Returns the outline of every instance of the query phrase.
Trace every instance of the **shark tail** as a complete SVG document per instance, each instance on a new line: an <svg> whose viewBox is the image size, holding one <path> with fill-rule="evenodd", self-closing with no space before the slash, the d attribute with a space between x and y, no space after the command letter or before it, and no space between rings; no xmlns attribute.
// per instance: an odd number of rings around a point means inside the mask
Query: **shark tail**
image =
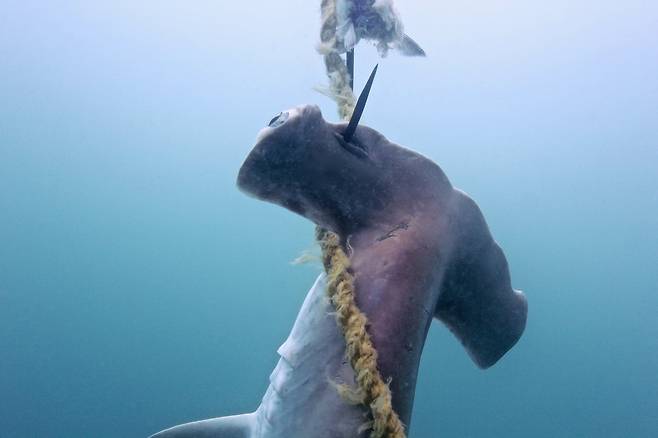
<svg viewBox="0 0 658 438"><path fill-rule="evenodd" d="M148 438L252 438L256 419L254 413L246 414L216 418L184 424L167 429L153 435Z"/></svg>

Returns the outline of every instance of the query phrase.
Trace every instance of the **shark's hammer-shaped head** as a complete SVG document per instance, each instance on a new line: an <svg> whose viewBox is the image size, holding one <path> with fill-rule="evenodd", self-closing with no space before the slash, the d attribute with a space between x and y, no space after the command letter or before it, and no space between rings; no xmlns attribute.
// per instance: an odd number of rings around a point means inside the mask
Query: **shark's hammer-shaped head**
<svg viewBox="0 0 658 438"><path fill-rule="evenodd" d="M258 134L257 143L239 171L238 185L242 190L260 199L278 204L346 238L351 235L355 244L362 245L361 254L367 254L365 265L370 265L357 280L382 285L391 277L401 293L413 291L425 296L413 298L434 306L434 316L447 325L463 344L477 365L484 368L491 366L515 344L525 329L527 310L526 297L512 288L506 259L502 251L493 239L482 214L473 200L452 186L440 168L424 156L390 142L375 130L358 124L377 70L375 67L358 101L350 123L334 124L325 121L317 106L303 106L280 113ZM396 242L386 241L402 228L407 235ZM385 268L377 268L377 260L383 260ZM403 270L394 275L396 265Z"/></svg>
<svg viewBox="0 0 658 438"><path fill-rule="evenodd" d="M527 305L522 294L512 289L506 259L491 235L479 208L468 196L453 187L437 165L423 156L393 143L371 128L359 126L348 143L343 135L348 125L327 123L316 106L304 106L278 114L259 135L255 146L240 169L237 183L240 189L257 198L280 205L344 236L357 235L363 230L393 228L403 216L430 216L429 220L407 233L417 233L416 241L424 245L439 241L436 250L446 263L435 270L441 270L443 278L433 315L446 324L460 340L478 366L488 368L516 343L525 328ZM419 271L415 273L419 279L428 273ZM387 240L378 244L393 244ZM404 248L405 254L414 249Z"/></svg>

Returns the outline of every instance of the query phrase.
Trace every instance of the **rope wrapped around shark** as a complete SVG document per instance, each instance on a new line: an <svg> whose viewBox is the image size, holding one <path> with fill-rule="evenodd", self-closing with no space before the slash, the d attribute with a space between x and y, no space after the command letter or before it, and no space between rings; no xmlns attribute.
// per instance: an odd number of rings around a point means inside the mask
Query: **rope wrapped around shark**
<svg viewBox="0 0 658 438"><path fill-rule="evenodd" d="M361 38L375 41L381 56L385 56L391 46L399 48L403 54L410 56L425 56L424 51L410 38L404 34L401 21L393 6L392 1L372 0L322 0L321 43L317 49L323 56L330 84L327 90L320 90L336 102L341 119L351 121L342 137L348 144L364 108L377 67L372 73L357 104L353 93L354 57L354 47ZM336 320L346 340L346 355L354 370L357 386L356 390L345 384L335 385L343 398L349 402L363 404L369 408L373 420L364 426L371 429L371 438L405 438L404 426L393 408L390 387L383 379L377 367L377 352L367 331L367 318L356 305L354 279L350 270L350 259L341 246L341 237L319 226L315 232L322 251L324 267L328 276L327 293L336 312ZM346 53L346 62L341 58L341 53Z"/></svg>
<svg viewBox="0 0 658 438"><path fill-rule="evenodd" d="M435 318L447 326L479 368L489 368L517 343L525 328L528 304L523 294L512 288L508 264L502 249L495 241L478 206L468 195L453 186L439 166L428 158L392 142L373 128L359 124L378 67L374 69L357 101L352 93L353 48L360 39L373 40L383 55L390 48L400 49L403 54L422 55L422 50L405 35L390 0L323 0L322 47L330 83L327 94L336 100L343 123L328 123L316 105L303 105L278 113L259 133L238 174L237 185L245 194L280 206L315 223L326 273L321 273L306 297L287 340L277 349L279 359L269 378L270 384L255 412L213 418L168 428L151 438L403 438L409 429L420 360L430 324ZM347 67L341 56L347 53Z"/></svg>

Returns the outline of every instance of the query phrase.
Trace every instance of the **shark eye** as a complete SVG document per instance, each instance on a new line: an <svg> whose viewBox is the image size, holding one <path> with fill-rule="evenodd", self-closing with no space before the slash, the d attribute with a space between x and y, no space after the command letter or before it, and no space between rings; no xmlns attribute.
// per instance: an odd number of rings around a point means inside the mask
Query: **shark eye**
<svg viewBox="0 0 658 438"><path fill-rule="evenodd" d="M276 128L282 125L287 121L289 117L289 113L287 112L282 112L277 115L269 122L268 126L274 128Z"/></svg>

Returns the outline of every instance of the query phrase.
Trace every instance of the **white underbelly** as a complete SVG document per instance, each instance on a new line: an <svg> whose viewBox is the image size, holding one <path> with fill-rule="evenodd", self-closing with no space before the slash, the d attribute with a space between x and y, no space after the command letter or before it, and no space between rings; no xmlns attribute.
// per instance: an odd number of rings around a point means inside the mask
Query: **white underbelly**
<svg viewBox="0 0 658 438"><path fill-rule="evenodd" d="M362 407L350 405L340 397L331 382L353 384L353 371L345 359L345 342L332 314L333 310L326 296L325 274L321 274L306 297L289 337L278 350L280 359L270 377L270 384L255 415L257 424L253 438L353 438L358 436L357 429L366 422L365 411Z"/></svg>

